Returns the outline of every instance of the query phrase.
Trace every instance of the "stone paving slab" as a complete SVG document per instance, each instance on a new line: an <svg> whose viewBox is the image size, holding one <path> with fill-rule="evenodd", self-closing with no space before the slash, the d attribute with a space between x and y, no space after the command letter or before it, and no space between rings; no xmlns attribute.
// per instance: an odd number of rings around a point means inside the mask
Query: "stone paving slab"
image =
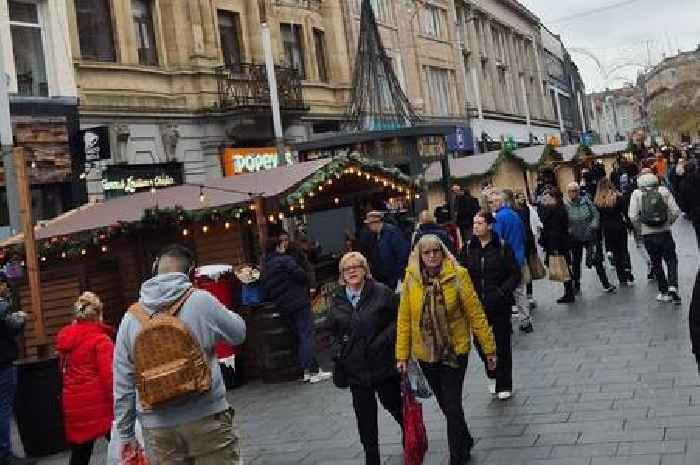
<svg viewBox="0 0 700 465"><path fill-rule="evenodd" d="M694 232L687 220L680 220L673 230L679 251L682 304L680 308L655 302L656 286L646 281L646 270L632 241L630 247L637 281L635 287L619 289L615 295L604 295L593 271L584 269L583 296L574 306L555 305L562 286L543 281L535 282L535 295L540 305L534 312L535 332L529 335L513 333L515 397L506 403L495 400L487 393L483 366L475 356L471 358L464 394L464 407L476 443L471 463L482 465L700 465L700 382L690 350L687 323L688 301L699 262ZM248 465L360 465L364 463L349 392L335 389L330 383L311 385L291 383L276 385L248 384L228 394L241 424L244 461ZM424 465L448 465L445 422L433 398L422 403L430 442ZM400 432L394 421L380 408L379 428L384 465L401 465ZM40 460L39 465L67 465L66 454ZM101 441L91 464L104 464L105 443Z"/></svg>

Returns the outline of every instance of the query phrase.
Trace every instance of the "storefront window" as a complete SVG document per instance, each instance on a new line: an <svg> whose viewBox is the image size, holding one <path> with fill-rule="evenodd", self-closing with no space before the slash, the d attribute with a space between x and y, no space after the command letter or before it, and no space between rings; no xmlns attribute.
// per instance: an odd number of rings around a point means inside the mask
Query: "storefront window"
<svg viewBox="0 0 700 465"><path fill-rule="evenodd" d="M14 1L9 1L9 9L10 25L18 91L19 96L45 97L49 95L40 15L37 4Z"/></svg>
<svg viewBox="0 0 700 465"><path fill-rule="evenodd" d="M156 66L158 63L155 39L154 26L150 0L132 0L132 13L135 30L135 34L138 52L139 64L150 66Z"/></svg>
<svg viewBox="0 0 700 465"><path fill-rule="evenodd" d="M76 13L78 26L80 49L82 58L90 60L110 62L115 62L115 53L110 4L110 0L76 0Z"/></svg>

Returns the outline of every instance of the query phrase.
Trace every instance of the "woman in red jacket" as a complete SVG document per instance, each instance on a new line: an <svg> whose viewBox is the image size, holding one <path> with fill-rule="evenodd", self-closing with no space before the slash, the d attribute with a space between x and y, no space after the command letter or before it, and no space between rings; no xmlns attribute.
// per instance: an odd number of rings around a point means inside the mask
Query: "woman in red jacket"
<svg viewBox="0 0 700 465"><path fill-rule="evenodd" d="M111 339L112 329L102 322L102 303L96 295L90 292L85 292L77 300L74 307L76 319L60 331L56 340L56 346L59 353L63 372L63 408L66 437L71 446L70 465L88 465L91 457L94 441L101 437L109 435L113 419L112 373L113 343Z"/></svg>

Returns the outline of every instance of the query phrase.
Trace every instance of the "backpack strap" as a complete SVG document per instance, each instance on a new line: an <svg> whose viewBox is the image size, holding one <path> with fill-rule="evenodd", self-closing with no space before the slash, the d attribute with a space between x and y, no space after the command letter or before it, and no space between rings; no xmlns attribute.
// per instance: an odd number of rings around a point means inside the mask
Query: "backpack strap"
<svg viewBox="0 0 700 465"><path fill-rule="evenodd" d="M190 287L187 291L185 291L181 297L164 313L168 314L170 316L176 316L181 309L184 304L187 300L194 292L194 287Z"/></svg>

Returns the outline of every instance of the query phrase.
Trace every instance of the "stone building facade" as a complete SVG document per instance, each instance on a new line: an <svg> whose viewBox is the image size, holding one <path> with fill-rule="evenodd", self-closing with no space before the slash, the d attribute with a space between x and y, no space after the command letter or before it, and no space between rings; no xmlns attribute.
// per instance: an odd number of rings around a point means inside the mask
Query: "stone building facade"
<svg viewBox="0 0 700 465"><path fill-rule="evenodd" d="M655 125L659 135L663 136L673 143L700 141L700 44L695 51L682 52L675 56L665 59L646 74L640 77L639 82L645 97L646 108L650 125Z"/></svg>
<svg viewBox="0 0 700 465"><path fill-rule="evenodd" d="M629 85L618 89L611 89L601 92L589 94L587 98L590 112L591 130L595 133L598 142L604 144L612 143L617 141L632 140L633 134L644 125L643 118L643 100L641 90L635 86Z"/></svg>

